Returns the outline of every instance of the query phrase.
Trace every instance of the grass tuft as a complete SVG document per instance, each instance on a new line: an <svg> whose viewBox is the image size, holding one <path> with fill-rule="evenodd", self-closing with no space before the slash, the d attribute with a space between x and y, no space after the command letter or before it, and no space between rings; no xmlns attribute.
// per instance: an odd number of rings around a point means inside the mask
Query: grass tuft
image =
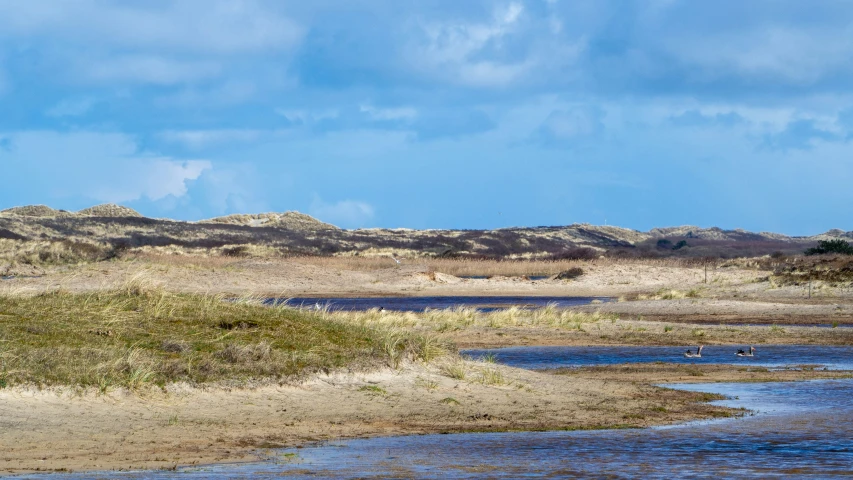
<svg viewBox="0 0 853 480"><path fill-rule="evenodd" d="M497 386L504 385L507 383L501 371L497 369L493 368L486 368L481 371L481 375L480 382L484 385L493 385Z"/></svg>
<svg viewBox="0 0 853 480"><path fill-rule="evenodd" d="M359 388L358 390L364 392L375 395L386 396L388 392L383 388L379 386L375 385L366 385Z"/></svg>
<svg viewBox="0 0 853 480"><path fill-rule="evenodd" d="M440 367L441 372L448 377L458 380L465 380L467 374L467 370L465 365L463 361L459 360L450 363L446 363Z"/></svg>

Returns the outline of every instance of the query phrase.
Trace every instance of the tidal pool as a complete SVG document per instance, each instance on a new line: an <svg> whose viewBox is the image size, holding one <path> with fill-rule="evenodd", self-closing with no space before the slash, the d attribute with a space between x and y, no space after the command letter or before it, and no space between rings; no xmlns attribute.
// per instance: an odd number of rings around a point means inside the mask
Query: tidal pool
<svg viewBox="0 0 853 480"><path fill-rule="evenodd" d="M748 350L748 345L741 346L705 346L701 358L687 358L682 354L689 346L646 346L536 347L512 347L495 349L463 350L462 354L476 358L488 355L494 356L497 362L516 367L528 369L541 369L634 363L644 363L659 362L693 364L738 364L768 367L781 367L797 365L821 365L831 369L853 370L853 346L785 345L756 345L755 357L739 357L735 355L738 349ZM690 349L695 353L697 346L691 345Z"/></svg>
<svg viewBox="0 0 853 480"><path fill-rule="evenodd" d="M484 312L499 310L515 306L523 308L541 308L552 304L558 307L568 307L589 304L597 300L601 302L611 301L611 297L551 297L517 296L433 296L429 297L361 297L339 298L306 298L272 299L267 300L267 304L278 304L285 303L291 306L303 308L320 308L332 311L362 311L374 308L382 308L393 311L399 311L422 312L427 309L444 309L464 307L475 308Z"/></svg>
<svg viewBox="0 0 853 480"><path fill-rule="evenodd" d="M180 469L176 472L143 472L50 476L54 478L298 478L355 478L376 479L399 478L606 478L611 479L634 478L668 479L673 478L849 478L853 473L853 380L821 380L795 383L725 383L678 385L670 387L724 394L732 399L717 403L751 409L755 414L740 418L724 419L648 429L563 432L529 432L408 436L332 442L314 447L267 452L269 460L264 463Z"/></svg>

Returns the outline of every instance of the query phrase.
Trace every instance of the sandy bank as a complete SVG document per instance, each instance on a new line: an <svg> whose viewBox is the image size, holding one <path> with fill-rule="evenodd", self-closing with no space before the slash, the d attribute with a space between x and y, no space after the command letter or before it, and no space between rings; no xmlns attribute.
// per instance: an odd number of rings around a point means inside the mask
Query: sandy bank
<svg viewBox="0 0 853 480"><path fill-rule="evenodd" d="M329 439L383 435L440 432L600 428L662 424L728 414L726 410L698 402L708 397L702 394L672 391L641 384L564 377L480 363L468 362L465 381L442 376L436 369L413 366L399 371L389 370L375 373L323 376L298 386L274 386L250 390L194 389L170 389L170 393L150 392L144 395L117 392L101 395L6 389L0 391L0 472L13 473L29 471L164 468L188 464L255 460L258 449L297 445ZM487 385L481 381L483 369L500 372L501 384Z"/></svg>

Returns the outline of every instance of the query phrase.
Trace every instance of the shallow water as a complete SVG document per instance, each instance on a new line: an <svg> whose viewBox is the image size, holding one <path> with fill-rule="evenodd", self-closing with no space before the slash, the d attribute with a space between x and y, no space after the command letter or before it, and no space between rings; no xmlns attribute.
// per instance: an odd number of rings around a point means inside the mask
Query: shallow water
<svg viewBox="0 0 853 480"><path fill-rule="evenodd" d="M795 383L733 384L696 384L674 386L679 388L725 394L733 399L717 403L757 410L757 415L641 430L612 430L569 432L532 432L410 436L333 442L317 447L273 451L267 463L179 469L179 473L146 472L122 474L122 478L265 478L284 476L290 478L573 478L719 478L725 476L736 478L846 478L853 475L853 380L830 380ZM102 475L73 475L74 478L115 478L117 474Z"/></svg>
<svg viewBox="0 0 853 480"><path fill-rule="evenodd" d="M748 345L740 346L705 346L701 358L685 358L683 354L687 347L654 346L625 346L611 347L605 346L583 347L514 347L495 349L465 350L460 353L476 358L492 354L498 362L516 367L530 369L539 369L632 363L643 363L660 362L691 364L737 364L770 367L782 367L792 365L822 365L832 369L853 369L853 346L783 345L757 345L754 357L736 357L735 352L739 349L748 350ZM689 348L695 352L696 345Z"/></svg>
<svg viewBox="0 0 853 480"><path fill-rule="evenodd" d="M427 309L443 309L463 307L475 308L484 312L497 310L515 306L526 308L538 308L553 304L559 307L568 307L588 304L595 300L603 302L610 301L610 297L545 297L523 296L500 296L496 297L482 296L435 296L431 297L362 297L340 298L309 298L269 299L267 303L272 304L286 301L289 306L308 308L327 308L332 311L362 311L374 308L382 308L393 311L402 311L421 312Z"/></svg>

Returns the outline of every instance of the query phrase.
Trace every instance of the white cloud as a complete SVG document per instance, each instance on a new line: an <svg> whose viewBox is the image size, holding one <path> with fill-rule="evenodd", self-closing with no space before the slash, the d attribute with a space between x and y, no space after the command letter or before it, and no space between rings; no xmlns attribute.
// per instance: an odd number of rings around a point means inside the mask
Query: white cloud
<svg viewBox="0 0 853 480"><path fill-rule="evenodd" d="M0 44L26 52L32 58L38 75L76 84L117 85L128 84L132 85L149 84L163 86L189 84L220 77L234 79L245 75L245 65L252 65L257 70L252 78L274 83L288 61L287 55L300 44L305 30L281 12L282 6L277 2L245 0L183 0L176 2L127 2L119 0L58 0L47 3L0 0ZM278 61L261 64L246 59L275 55Z"/></svg>
<svg viewBox="0 0 853 480"><path fill-rule="evenodd" d="M187 160L154 155L140 151L132 137L117 133L83 132L64 133L48 131L25 131L0 134L12 146L0 156L5 177L22 180L11 189L22 188L22 196L31 197L36 195L47 200L71 197L86 198L101 202L124 202L145 198L156 201L168 196L181 197L187 193L187 182L197 179L203 172L212 168L211 162L199 159Z"/></svg>
<svg viewBox="0 0 853 480"><path fill-rule="evenodd" d="M313 216L323 221L346 228L355 228L362 227L374 217L374 208L369 204L365 202L353 200L344 200L331 204L324 202L319 196L315 196L309 208L309 213Z"/></svg>
<svg viewBox="0 0 853 480"><path fill-rule="evenodd" d="M781 80L795 84L809 84L836 70L849 69L849 60L853 53L853 42L838 40L850 38L853 30L813 30L776 25L747 31L683 36L677 40L669 39L661 48L675 55L683 64L701 67L706 78L712 79L733 74L764 79Z"/></svg>
<svg viewBox="0 0 853 480"><path fill-rule="evenodd" d="M483 86L501 86L511 83L529 70L533 64L526 61L516 61L480 58L483 51L490 47L499 52L502 48L502 42L515 31L524 10L523 4L514 2L495 10L489 23L461 23L454 21L426 25L423 29L427 43L417 48L417 54L413 58L420 66L433 71L448 72L463 84Z"/></svg>
<svg viewBox="0 0 853 480"><path fill-rule="evenodd" d="M84 70L80 74L92 81L107 83L119 82L136 83L144 83L160 85L170 85L195 81L218 76L221 71L221 67L217 62L203 61L181 61L154 55L127 55L129 56L110 57L99 60L91 60L78 66Z"/></svg>
<svg viewBox="0 0 853 480"><path fill-rule="evenodd" d="M169 196L182 197L187 193L187 182L198 178L204 171L212 168L211 162L204 160L194 160L180 161L166 157L164 158L143 158L131 163L125 163L119 168L116 176L112 182L106 182L93 188L89 195L100 201L119 203L146 198L153 201L160 200Z"/></svg>
<svg viewBox="0 0 853 480"><path fill-rule="evenodd" d="M593 107L585 107L581 106L552 111L536 132L540 140L548 142L558 142L594 136L601 132L604 127L602 122L603 114L600 109Z"/></svg>
<svg viewBox="0 0 853 480"><path fill-rule="evenodd" d="M200 149L214 145L226 143L233 143L238 142L242 143L255 141L264 136L273 132L259 130L245 129L218 129L216 130L171 130L162 132L157 136L166 141L172 143L178 143L192 149Z"/></svg>
<svg viewBox="0 0 853 480"><path fill-rule="evenodd" d="M310 111L311 110L299 110L279 108L274 110L276 114L285 117L290 123L305 125L328 119L334 119L339 117L339 111L334 109Z"/></svg>
<svg viewBox="0 0 853 480"><path fill-rule="evenodd" d="M291 20L266 4L253 1L197 0L184 0L177 2L123 2L92 0L59 0L51 2L24 2L4 0L0 3L0 37L42 35L62 38L65 42L88 44L94 46L108 45L125 48L168 49L192 52L229 54L265 50L279 50L291 48L301 40L304 31Z"/></svg>
<svg viewBox="0 0 853 480"><path fill-rule="evenodd" d="M360 111L368 115L372 119L382 121L405 120L412 120L416 118L418 114L417 110L409 107L391 108L380 108L367 104L362 104L360 107Z"/></svg>

